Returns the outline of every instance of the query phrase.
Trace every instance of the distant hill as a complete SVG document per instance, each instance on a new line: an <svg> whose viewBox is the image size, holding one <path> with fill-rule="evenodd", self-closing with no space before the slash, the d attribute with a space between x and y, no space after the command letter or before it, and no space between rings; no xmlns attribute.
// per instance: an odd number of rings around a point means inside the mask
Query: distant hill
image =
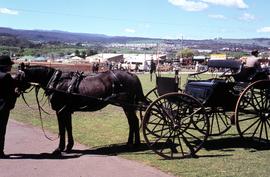
<svg viewBox="0 0 270 177"><path fill-rule="evenodd" d="M22 38L27 39L33 41L37 41L46 42L50 41L71 42L99 42L106 43L117 42L124 43L130 41L147 40L151 39L146 38L132 37L113 36L109 36L101 34L97 34L79 33L73 33L69 32L52 30L53 31L37 30L22 30L7 28L0 27L0 35L3 34L8 34L13 35L19 38Z"/></svg>
<svg viewBox="0 0 270 177"><path fill-rule="evenodd" d="M177 40L170 40L154 38L131 37L119 36L109 36L102 34L75 33L54 30L50 31L42 30L21 30L9 28L0 27L0 36L13 36L14 40L25 39L34 42L47 42L54 41L74 43L79 43L77 42L84 43L144 43L148 42L157 43L161 42L165 43L176 44L181 45L179 44L184 44L184 46L190 46L193 48L200 48L219 49L223 47L238 48L252 49L253 48L259 48L267 50L270 46L270 38L241 39L219 39L197 40L183 40L185 41Z"/></svg>

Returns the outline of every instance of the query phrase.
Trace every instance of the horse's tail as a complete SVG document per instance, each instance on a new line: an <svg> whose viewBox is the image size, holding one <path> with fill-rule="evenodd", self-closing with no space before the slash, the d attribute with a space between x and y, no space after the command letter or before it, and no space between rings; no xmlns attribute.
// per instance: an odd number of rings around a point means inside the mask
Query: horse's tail
<svg viewBox="0 0 270 177"><path fill-rule="evenodd" d="M147 105L148 103L148 102L145 96L144 95L142 86L140 81L138 77L136 77L138 85L137 83L136 86L136 93L135 102L138 104L139 103Z"/></svg>

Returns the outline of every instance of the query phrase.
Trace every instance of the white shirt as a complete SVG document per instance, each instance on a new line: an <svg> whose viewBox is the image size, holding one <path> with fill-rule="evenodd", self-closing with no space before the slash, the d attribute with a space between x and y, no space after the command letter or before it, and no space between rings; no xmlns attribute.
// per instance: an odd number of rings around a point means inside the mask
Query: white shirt
<svg viewBox="0 0 270 177"><path fill-rule="evenodd" d="M249 67L254 67L256 62L258 62L259 58L254 56L249 56L248 58L247 56L246 62L246 66Z"/></svg>

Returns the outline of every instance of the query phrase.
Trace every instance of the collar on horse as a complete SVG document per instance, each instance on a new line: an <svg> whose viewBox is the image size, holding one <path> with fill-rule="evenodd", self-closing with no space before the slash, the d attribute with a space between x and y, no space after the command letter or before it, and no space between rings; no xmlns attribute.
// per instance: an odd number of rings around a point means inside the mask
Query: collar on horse
<svg viewBox="0 0 270 177"><path fill-rule="evenodd" d="M121 87L123 87L123 85L113 71L110 70L111 75L112 73L113 81L112 86L113 92L112 90L112 95L115 95L117 93L116 90L117 89L121 90Z"/></svg>
<svg viewBox="0 0 270 177"><path fill-rule="evenodd" d="M83 77L84 77L83 72L76 71L76 72L72 74L71 80L68 85L68 87L66 92L69 93L76 93L78 89L80 83ZM62 75L62 71L60 70L55 70L55 72L53 74L46 87L46 94L48 95L52 93L52 92L56 90L56 87L59 82Z"/></svg>
<svg viewBox="0 0 270 177"><path fill-rule="evenodd" d="M46 95L50 95L52 93L59 90L56 89L57 84L58 84L63 73L61 70L55 70L53 74L46 87L45 91ZM68 85L68 87L66 91L66 93L73 94L77 92L78 90L79 85L84 76L83 72L76 71L78 72L73 73L71 79L71 80ZM119 79L113 71L110 71L112 78L112 94L106 98L104 98L104 101L108 101L110 99L117 97L121 91L121 89L123 86L123 85Z"/></svg>

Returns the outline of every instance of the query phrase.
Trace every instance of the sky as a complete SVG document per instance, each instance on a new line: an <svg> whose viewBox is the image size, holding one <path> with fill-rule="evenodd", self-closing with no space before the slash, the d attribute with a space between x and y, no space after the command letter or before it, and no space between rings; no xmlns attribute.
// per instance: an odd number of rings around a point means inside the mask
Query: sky
<svg viewBox="0 0 270 177"><path fill-rule="evenodd" d="M16 29L37 30L56 30L72 32L102 34L113 36L147 37L169 39L203 39L226 38L270 38L270 0L41 0L0 0L0 27L7 27Z"/></svg>

